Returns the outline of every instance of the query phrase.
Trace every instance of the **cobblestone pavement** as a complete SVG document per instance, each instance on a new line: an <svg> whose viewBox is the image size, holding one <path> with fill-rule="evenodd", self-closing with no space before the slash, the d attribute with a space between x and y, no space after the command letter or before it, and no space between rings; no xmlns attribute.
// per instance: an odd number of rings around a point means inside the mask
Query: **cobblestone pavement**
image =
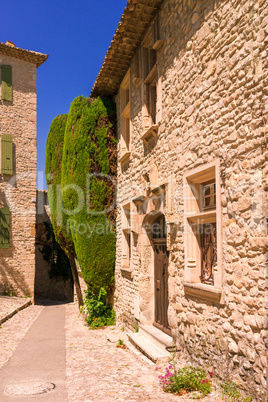
<svg viewBox="0 0 268 402"><path fill-rule="evenodd" d="M0 368L3 367L12 355L20 342L23 338L34 321L43 309L43 306L32 305L19 312L7 321L2 324L0 330Z"/></svg>
<svg viewBox="0 0 268 402"><path fill-rule="evenodd" d="M141 354L128 350L117 348L116 344L119 338L125 339L127 334L114 327L96 330L90 330L84 324L83 319L79 316L77 305L71 304L66 304L66 383L69 401L81 401L86 402L97 401L101 402L120 401L152 401L156 402L167 401L180 401L189 402L194 400L188 397L181 397L164 393L160 388L158 380L159 371L155 371L155 366L147 361ZM6 364L29 329L44 307L39 305L32 305L21 311L0 326L0 368ZM218 402L222 400L215 390L210 396L203 398L201 402Z"/></svg>
<svg viewBox="0 0 268 402"><path fill-rule="evenodd" d="M0 296L0 323L1 323L7 318L11 315L18 311L18 310L23 308L23 306L27 306L26 305L31 303L30 299L20 298L16 297Z"/></svg>
<svg viewBox="0 0 268 402"><path fill-rule="evenodd" d="M104 329L90 330L85 326L81 317L79 317L77 306L70 304L66 306L66 355L67 385L69 401L82 401L86 402L95 401L107 402L112 401L153 401L157 402L166 401L194 401L188 397L180 397L170 394L164 393L159 386L158 379L159 372L155 371L155 367L150 365L136 356L131 351L122 349L116 347L117 340L124 337L124 333L114 327L109 327ZM222 400L215 391L210 396L202 399L203 402L214 402Z"/></svg>

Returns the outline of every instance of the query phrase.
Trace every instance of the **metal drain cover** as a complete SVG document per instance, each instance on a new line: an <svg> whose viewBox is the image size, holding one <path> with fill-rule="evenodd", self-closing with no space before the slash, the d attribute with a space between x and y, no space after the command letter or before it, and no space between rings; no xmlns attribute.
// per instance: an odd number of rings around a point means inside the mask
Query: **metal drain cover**
<svg viewBox="0 0 268 402"><path fill-rule="evenodd" d="M49 383L40 384L40 382L29 382L25 383L16 384L9 386L5 389L5 393L10 396L14 396L33 395L44 394L49 392L55 389L56 385L52 383L48 382Z"/></svg>

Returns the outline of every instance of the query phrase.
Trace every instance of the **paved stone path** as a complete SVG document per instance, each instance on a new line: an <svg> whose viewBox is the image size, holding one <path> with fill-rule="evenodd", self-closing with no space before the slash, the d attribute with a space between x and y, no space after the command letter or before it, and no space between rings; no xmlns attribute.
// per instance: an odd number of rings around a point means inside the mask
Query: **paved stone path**
<svg viewBox="0 0 268 402"><path fill-rule="evenodd" d="M60 309L63 318L65 309L66 372L65 382L68 395L62 395L61 401L81 401L85 402L96 401L104 402L117 401L182 401L186 402L194 400L187 397L180 397L162 392L158 380L159 371L155 371L155 366L139 355L135 355L131 350L126 350L115 347L119 337L122 339L126 338L126 334L115 327L109 327L105 329L93 330L88 329L79 315L77 306L73 304L67 304ZM0 330L0 366L5 368L15 363L16 353L32 331L32 341L34 344L33 334L36 338L37 333L33 331L37 326L38 320L44 321L48 307L33 305L20 312L3 324ZM46 401L56 401L55 389L44 395L24 397L22 401L34 401L40 398ZM219 395L214 391L209 397L203 398L201 402L212 402L221 401ZM4 400L21 401L19 397L11 398ZM0 384L2 380L1 376L2 370L0 370ZM42 362L38 363L42 366Z"/></svg>
<svg viewBox="0 0 268 402"><path fill-rule="evenodd" d="M136 356L131 351L117 348L116 344L119 338L123 339L126 335L121 331L112 326L105 329L94 330L90 330L84 324L83 320L78 314L77 306L71 305L66 305L66 349L67 385L69 401L99 401L103 402L116 401L153 401L157 402L166 401L193 401L193 399L185 398L165 393L160 388L158 379L159 371L155 371L155 366L147 363ZM221 401L218 394L215 392L208 397L201 400L204 402L212 402Z"/></svg>
<svg viewBox="0 0 268 402"><path fill-rule="evenodd" d="M6 364L25 335L34 321L43 309L43 306L32 305L24 310L20 311L10 319L1 325L0 332L0 369Z"/></svg>
<svg viewBox="0 0 268 402"><path fill-rule="evenodd" d="M31 304L31 300L26 298L10 297L4 296L0 296L0 325L19 311Z"/></svg>
<svg viewBox="0 0 268 402"><path fill-rule="evenodd" d="M11 400L22 401L33 401L45 400L53 402L67 401L67 392L65 384L66 361L65 350L65 306L58 304L44 307L40 312L17 347L11 358L7 363L0 371L0 401L7 402Z"/></svg>

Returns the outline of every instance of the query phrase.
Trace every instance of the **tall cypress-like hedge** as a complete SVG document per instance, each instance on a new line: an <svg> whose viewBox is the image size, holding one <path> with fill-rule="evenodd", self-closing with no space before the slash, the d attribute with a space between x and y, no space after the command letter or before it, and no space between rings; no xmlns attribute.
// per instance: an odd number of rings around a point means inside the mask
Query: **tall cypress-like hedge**
<svg viewBox="0 0 268 402"><path fill-rule="evenodd" d="M114 280L115 248L115 208L114 204L115 198L115 188L111 178L116 176L116 111L114 102L110 99L102 98L91 99L79 96L72 102L68 116L65 131L62 166L61 184L64 189L63 200L64 209L74 212L68 215L68 224L83 277L89 288L93 293L97 294L102 286L108 291L112 288Z"/></svg>
<svg viewBox="0 0 268 402"><path fill-rule="evenodd" d="M55 117L51 124L47 139L46 149L45 170L48 192L48 197L51 213L51 218L54 235L56 240L64 251L69 259L71 267L74 283L75 283L79 306L83 304L77 271L74 260L75 256L75 250L74 243L71 236L68 232L66 226L66 218L65 214L61 220L61 190L62 168L62 160L65 131L67 120L67 115L65 114Z"/></svg>
<svg viewBox="0 0 268 402"><path fill-rule="evenodd" d="M61 184L62 162L63 147L64 141L65 130L68 114L63 114L54 118L51 124L47 139L45 165L45 172L47 181L48 193L48 198L50 207L53 229L56 241L65 249L69 249L70 251L74 251L74 245L71 238L66 236L65 229L60 223L57 214L57 205L58 195L57 193L60 189Z"/></svg>

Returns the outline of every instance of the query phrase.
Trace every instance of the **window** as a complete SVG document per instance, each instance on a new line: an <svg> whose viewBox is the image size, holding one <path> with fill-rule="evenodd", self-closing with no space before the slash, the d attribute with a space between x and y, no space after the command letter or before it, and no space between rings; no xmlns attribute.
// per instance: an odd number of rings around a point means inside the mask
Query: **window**
<svg viewBox="0 0 268 402"><path fill-rule="evenodd" d="M120 146L121 144L120 162L122 163L126 162L130 156L130 133L131 135L130 128L131 124L130 123L130 94L129 75L129 71L123 81L120 88L120 103L121 125L121 131Z"/></svg>
<svg viewBox="0 0 268 402"><path fill-rule="evenodd" d="M4 100L12 102L13 98L12 83L12 66L8 65L2 65L1 68L1 73L2 91L1 98Z"/></svg>
<svg viewBox="0 0 268 402"><path fill-rule="evenodd" d="M159 13L158 13L152 25L152 45L153 49L159 49L163 44L164 40L162 39L161 38L161 33L160 22Z"/></svg>
<svg viewBox="0 0 268 402"><path fill-rule="evenodd" d="M12 135L7 134L3 134L1 137L1 173L4 174L13 174L13 152Z"/></svg>
<svg viewBox="0 0 268 402"><path fill-rule="evenodd" d="M150 126L156 123L156 113L157 91L156 87L157 83L157 79L156 56L156 51L152 49L148 49L144 48L144 60L145 78L144 82L145 84L146 102L146 107L148 115L148 120L147 124Z"/></svg>
<svg viewBox="0 0 268 402"><path fill-rule="evenodd" d="M131 203L128 203L123 206L122 211L122 225L123 229L122 238L122 269L125 270L130 270L131 268L132 245L131 224Z"/></svg>
<svg viewBox="0 0 268 402"><path fill-rule="evenodd" d="M211 291L214 297L220 297L220 291L222 282L221 277L221 223L220 190L219 161L216 161L188 172L184 176L184 224L185 231L184 235L185 247L185 291L201 296L211 297ZM200 292L202 289L205 293Z"/></svg>
<svg viewBox="0 0 268 402"><path fill-rule="evenodd" d="M4 249L5 248L9 248L10 236L10 212L8 207L3 207L1 208L0 209L0 248Z"/></svg>
<svg viewBox="0 0 268 402"><path fill-rule="evenodd" d="M210 181L212 182L203 183L201 189L202 187L202 208L203 212L205 210L212 209L216 207L216 185L215 180Z"/></svg>
<svg viewBox="0 0 268 402"><path fill-rule="evenodd" d="M142 75L143 85L142 89L143 109L143 124L144 132L141 139L146 143L158 134L158 126L160 119L160 81L158 76L157 61L157 50L160 48L163 41L160 40L160 29L159 16L157 16L146 36L142 48Z"/></svg>

